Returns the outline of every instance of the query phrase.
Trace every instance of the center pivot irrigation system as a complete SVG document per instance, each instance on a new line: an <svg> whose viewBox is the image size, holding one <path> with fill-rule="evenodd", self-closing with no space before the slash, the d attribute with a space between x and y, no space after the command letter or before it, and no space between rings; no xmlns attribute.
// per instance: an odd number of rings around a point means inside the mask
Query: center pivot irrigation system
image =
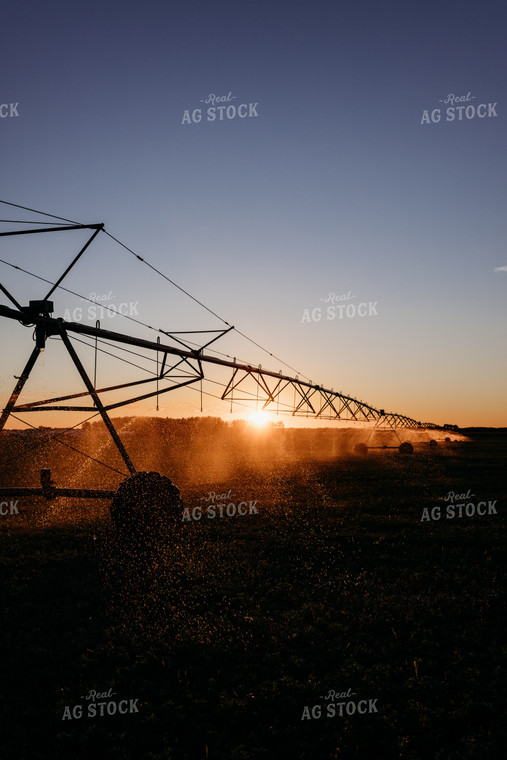
<svg viewBox="0 0 507 760"><path fill-rule="evenodd" d="M228 369L231 373L220 398L231 403L261 403L263 410L276 408L277 412L323 419L367 423L374 428L425 430L442 428L431 423L421 423L404 415L388 413L354 398L294 376L272 371L210 353L209 346L235 328L228 325L227 329L188 332L218 333L203 345L193 348L179 337L182 333L156 330L173 343L163 342L160 336L153 341L101 328L98 321L94 327L53 316L54 304L51 297L57 289L67 290L61 283L100 233L107 235L166 280L172 281L106 231L103 224L81 224L40 212L35 212L59 220L34 229L18 229L0 233L0 237L41 234L81 230L89 230L91 235L58 279L52 283L45 297L23 306L0 281L0 289L11 305L0 305L0 317L17 321L22 325L34 329L34 346L0 417L0 432L4 427L11 414L50 411L92 412L101 416L131 476L138 473L109 415L111 410L145 399L163 394L191 384L200 383L201 391L206 369L212 364ZM148 351L156 363L156 370L147 370L147 378L96 388L96 376L91 380L70 337L82 343L75 335L94 339L95 359L98 351L110 352L101 347L123 349L127 347ZM85 388L83 392L20 404L19 398L31 372L46 346L48 338L61 341L81 378ZM59 488L51 481L51 471L45 468L41 473L41 488L1 488L0 495L42 495L49 499L59 496L101 498L114 496L115 490ZM105 394L136 386L150 388L149 392L108 403L102 400ZM1 263L43 280L17 265L0 259ZM12 220L1 220L23 224L37 223ZM159 387L169 381L169 387Z"/></svg>

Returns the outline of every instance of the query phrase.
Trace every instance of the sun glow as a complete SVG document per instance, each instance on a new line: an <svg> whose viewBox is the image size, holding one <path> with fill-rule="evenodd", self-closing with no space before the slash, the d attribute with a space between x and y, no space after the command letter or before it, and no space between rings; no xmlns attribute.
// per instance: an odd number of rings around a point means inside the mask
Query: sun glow
<svg viewBox="0 0 507 760"><path fill-rule="evenodd" d="M266 411L262 410L257 410L252 412L251 412L248 418L249 422L255 425L260 427L265 425L270 419L270 415Z"/></svg>

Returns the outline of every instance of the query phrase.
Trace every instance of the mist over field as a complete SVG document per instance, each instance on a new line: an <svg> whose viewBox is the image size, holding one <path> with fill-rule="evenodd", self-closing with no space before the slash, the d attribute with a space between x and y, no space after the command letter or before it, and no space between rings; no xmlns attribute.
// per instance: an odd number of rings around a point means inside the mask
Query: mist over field
<svg viewBox="0 0 507 760"><path fill-rule="evenodd" d="M496 755L507 740L499 709L504 682L500 661L505 629L505 521L507 449L500 431L471 436L443 431L422 433L341 429L308 430L225 422L217 418L164 419L127 417L114 420L136 468L168 475L180 489L182 508L148 544L140 533L128 541L111 523L110 499L47 498L26 495L7 501L15 510L0 520L0 553L5 611L0 643L9 656L2 688L8 696L2 758L86 759L93 756L125 759L301 760L386 757L407 760L473 760ZM94 424L60 435L66 446L47 440L56 430L4 431L0 438L0 487L40 486L40 468L50 468L57 487L116 488L129 475L106 430ZM86 695L94 691L113 695L101 704L115 714L86 715ZM448 514L456 496L469 500L474 513ZM398 451L400 439L413 441L414 453L406 457ZM355 444L367 441L372 448L364 455L355 454ZM119 473L82 456L68 446L87 452ZM329 695L352 694L340 707ZM131 705L132 714L117 714L117 705Z"/></svg>
<svg viewBox="0 0 507 760"><path fill-rule="evenodd" d="M213 481L224 482L237 476L238 471L276 470L280 465L300 462L332 460L353 455L357 444L364 443L377 450L386 447L396 449L405 440L419 448L425 448L432 439L440 443L464 441L466 437L454 432L434 430L413 431L408 429L389 430L361 427L312 429L284 428L282 423L266 423L261 426L242 420L228 422L216 417L174 419L150 417L118 417L114 423L137 470L156 471L171 478L176 484L188 487ZM2 485L39 485L41 468L51 468L53 481L60 487L115 488L122 479L121 475L78 453L76 449L128 475L124 464L103 422L99 421L69 432L47 429L12 431L0 439Z"/></svg>

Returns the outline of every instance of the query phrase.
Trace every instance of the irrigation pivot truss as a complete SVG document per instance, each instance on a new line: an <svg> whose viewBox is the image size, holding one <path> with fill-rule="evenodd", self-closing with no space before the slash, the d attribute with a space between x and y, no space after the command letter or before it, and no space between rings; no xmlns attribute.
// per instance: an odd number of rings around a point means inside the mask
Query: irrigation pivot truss
<svg viewBox="0 0 507 760"><path fill-rule="evenodd" d="M213 365L228 369L231 373L220 398L231 403L262 404L262 409L274 409L278 412L321 419L347 421L392 429L405 428L414 430L435 429L440 427L431 423L422 423L401 414L389 413L349 396L295 376L211 354L208 347L235 328L230 326L222 330L188 331L215 333L211 339L194 349L180 338L181 334L158 330L165 338L158 336L156 341L104 329L97 322L95 326L70 321L53 316L54 306L51 296L59 288L65 289L61 283L100 233L108 234L102 224L61 224L39 228L0 232L0 237L53 233L74 230L88 230L91 235L59 277L53 282L44 298L21 305L13 294L0 281L0 290L11 305L0 304L0 316L34 329L35 344L0 417L0 432L4 429L11 414L57 411L88 412L100 414L129 472L134 476L136 469L109 415L111 410L197 383L207 379L205 371ZM116 347L148 351L156 360L156 370L147 370L148 377L99 388L86 370L74 343L84 337L94 339L95 352ZM20 404L19 397L49 338L62 342L86 389L81 392ZM99 493L110 496L110 492L84 489L56 489L51 482L49 470L42 470L41 489L9 489L9 493L40 493L50 498L58 494L96 497ZM130 388L127 398L105 401L106 395ZM1 260L5 264L32 275L17 265ZM159 387L164 383L169 383L168 387ZM136 395L131 394L136 386Z"/></svg>

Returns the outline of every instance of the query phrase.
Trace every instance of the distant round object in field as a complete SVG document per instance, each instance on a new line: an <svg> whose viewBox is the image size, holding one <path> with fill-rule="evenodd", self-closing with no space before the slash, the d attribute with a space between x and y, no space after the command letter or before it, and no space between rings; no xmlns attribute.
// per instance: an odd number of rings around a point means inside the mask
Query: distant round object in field
<svg viewBox="0 0 507 760"><path fill-rule="evenodd" d="M402 443L401 443L399 447L399 453L406 455L412 454L414 450L413 446L410 442L406 441Z"/></svg>
<svg viewBox="0 0 507 760"><path fill-rule="evenodd" d="M354 448L354 452L359 455L366 455L368 452L368 448L366 444L362 443L357 443Z"/></svg>
<svg viewBox="0 0 507 760"><path fill-rule="evenodd" d="M437 445L437 441L433 439L432 438L429 442L429 446L432 447L436 447Z"/></svg>
<svg viewBox="0 0 507 760"><path fill-rule="evenodd" d="M155 538L166 534L181 524L183 505L180 499L180 491L169 478L154 472L138 472L128 478L120 484L113 498L110 509L112 521L117 531L126 538L137 539Z"/></svg>
<svg viewBox="0 0 507 760"><path fill-rule="evenodd" d="M446 443L449 443L451 441L450 437L446 437L445 440Z"/></svg>

